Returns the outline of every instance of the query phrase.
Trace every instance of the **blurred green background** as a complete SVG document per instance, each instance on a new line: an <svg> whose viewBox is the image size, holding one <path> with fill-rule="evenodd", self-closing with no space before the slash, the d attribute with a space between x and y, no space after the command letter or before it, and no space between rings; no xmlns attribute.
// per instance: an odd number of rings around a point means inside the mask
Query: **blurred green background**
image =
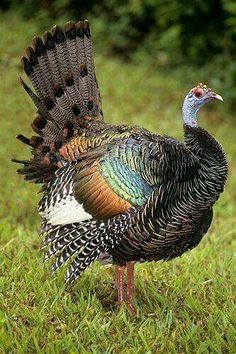
<svg viewBox="0 0 236 354"><path fill-rule="evenodd" d="M146 354L159 353L168 354L235 353L235 279L234 258L236 227L236 118L235 114L236 80L235 49L236 23L236 2L225 0L170 1L152 0L119 0L85 1L59 0L55 1L17 0L10 1L2 0L0 6L0 222L0 354L11 353L67 353ZM41 34L56 24L62 24L71 19L89 18L94 43L96 71L101 90L105 120L113 124L137 124L159 134L167 134L183 141L181 107L184 96L195 84L202 81L224 97L224 103L213 102L202 109L199 115L199 123L221 142L229 162L229 177L224 191L214 208L214 220L208 233L197 248L170 262L163 263L137 264L135 268L135 280L137 317L131 319L125 309L117 310L116 305L115 267L103 268L95 263L68 292L63 286L63 270L54 278L50 278L50 265L44 264L40 250L41 240L38 234L40 220L36 207L40 197L39 186L24 182L22 176L16 175L16 165L10 162L11 158L26 159L30 157L30 150L14 138L17 133L32 136L31 123L35 115L35 108L19 82L19 76L26 78L20 65L20 59L35 34Z"/></svg>
<svg viewBox="0 0 236 354"><path fill-rule="evenodd" d="M228 109L235 108L236 84L236 0L197 0L193 1L177 0L88 0L84 1L70 0L2 0L0 7L5 10L9 9L27 19L37 20L40 29L44 29L55 20L63 22L69 18L75 20L88 17L93 25L93 35L99 49L136 62L147 61L148 66L169 68L173 71L183 68L182 72L186 78L186 82L191 78L192 66L200 77L210 77L211 85L222 92L227 100Z"/></svg>

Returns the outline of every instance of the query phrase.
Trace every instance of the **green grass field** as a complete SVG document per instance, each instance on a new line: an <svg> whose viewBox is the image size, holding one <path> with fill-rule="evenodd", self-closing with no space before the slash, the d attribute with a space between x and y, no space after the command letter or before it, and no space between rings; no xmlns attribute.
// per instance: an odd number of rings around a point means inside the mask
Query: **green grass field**
<svg viewBox="0 0 236 354"><path fill-rule="evenodd" d="M22 21L16 17L11 20L11 32L8 27L10 16L0 15L0 135L0 219L0 353L199 353L236 353L234 313L233 284L235 278L235 246L236 224L236 116L225 111L227 104L215 103L200 113L199 123L208 130L222 143L228 156L230 167L229 179L224 192L214 209L215 213L214 221L208 234L196 249L171 262L136 265L135 283L137 316L132 319L124 309L117 311L116 302L115 272L113 267L102 268L96 263L86 272L70 291L64 291L62 271L55 278L51 278L48 264L43 264L38 233L40 220L36 208L39 199L38 186L28 184L15 174L16 166L10 162L11 158L29 158L29 150L14 138L17 133L31 134L30 123L34 115L34 108L19 83L19 75L22 75L19 60L24 48L29 45L31 37L37 32L37 24ZM96 65L102 94L105 117L108 122L143 125L150 130L182 139L181 104L186 92L199 81L208 81L207 77L198 77L197 72L188 75L192 80L181 79L181 74L174 76L167 72L160 72L146 65L126 64L115 58L106 58L97 52Z"/></svg>

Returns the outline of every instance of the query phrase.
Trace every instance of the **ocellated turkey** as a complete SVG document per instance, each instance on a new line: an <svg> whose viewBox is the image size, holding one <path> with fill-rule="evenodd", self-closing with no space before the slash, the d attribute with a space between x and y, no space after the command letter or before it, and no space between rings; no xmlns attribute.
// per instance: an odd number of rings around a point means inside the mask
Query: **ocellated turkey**
<svg viewBox="0 0 236 354"><path fill-rule="evenodd" d="M183 103L184 143L167 136L156 135L140 127L123 125L117 126L104 123L99 89L95 74L89 21L67 22L64 28L54 26L51 32L46 32L43 38L35 37L22 60L23 69L33 85L34 91L21 79L21 83L37 108L37 114L31 125L37 135L30 138L18 134L17 138L30 146L33 155L31 160L13 160L24 164L17 172L24 175L26 180L42 184L42 197L37 208L42 218L41 233L43 240L43 248L47 249L45 259L56 257L51 270L55 271L69 259L70 263L66 275L66 281L72 283L98 258L104 263L111 261L117 265L118 295L118 304L123 303L123 273L126 266L128 274L127 301L130 312L133 313L133 267L135 262L170 260L197 246L210 227L213 213L212 208L224 188L228 171L226 156L220 144L205 130L197 126L197 113L201 106L212 100L222 100L222 97L201 83L189 91Z"/></svg>

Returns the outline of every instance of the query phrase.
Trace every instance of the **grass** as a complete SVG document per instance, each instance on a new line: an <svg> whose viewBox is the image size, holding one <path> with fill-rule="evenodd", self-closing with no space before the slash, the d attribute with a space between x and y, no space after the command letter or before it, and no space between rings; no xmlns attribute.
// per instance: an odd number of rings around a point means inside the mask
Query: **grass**
<svg viewBox="0 0 236 354"><path fill-rule="evenodd" d="M200 113L200 123L205 127L223 144L230 163L230 175L225 191L214 208L215 215L213 224L208 234L196 249L171 262L137 265L135 279L137 316L131 319L125 309L117 310L115 306L116 296L113 267L101 268L97 263L86 272L70 291L64 291L62 272L55 278L50 278L49 265L43 264L38 233L40 219L35 208L39 198L37 186L28 184L15 174L16 166L10 162L11 157L24 158L29 156L29 150L14 138L17 133L31 134L30 123L34 114L34 108L20 86L18 77L22 74L19 64L22 49L28 45L32 36L37 32L37 23L21 21L18 17L11 17L11 31L8 26L10 15L0 15L0 30L1 41L0 54L0 112L1 116L0 125L0 187L1 193L0 218L0 353L181 353L235 353L235 345L233 284L234 280L233 259L235 247L236 219L235 215L236 189L235 147L236 125L230 114L226 113L223 105L215 104ZM183 95L196 81L185 83L184 79L178 80L169 73L159 72L141 64L137 66L121 63L117 58L107 58L97 54L96 63L103 100L106 120L113 123L140 124L153 131L166 134L182 139L182 125L180 117L180 109ZM192 75L194 81L197 77L197 70Z"/></svg>

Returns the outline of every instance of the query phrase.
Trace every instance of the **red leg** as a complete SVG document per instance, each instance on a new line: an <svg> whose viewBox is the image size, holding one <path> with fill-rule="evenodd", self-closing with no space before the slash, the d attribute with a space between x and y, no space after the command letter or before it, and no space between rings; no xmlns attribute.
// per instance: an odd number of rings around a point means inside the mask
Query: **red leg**
<svg viewBox="0 0 236 354"><path fill-rule="evenodd" d="M128 262L127 263L127 306L130 313L133 317L135 314L135 312L133 304L134 290L134 262L132 261Z"/></svg>
<svg viewBox="0 0 236 354"><path fill-rule="evenodd" d="M118 306L119 306L123 303L124 299L123 292L123 276L125 268L125 266L119 266L118 264L117 269L117 282L118 298Z"/></svg>

